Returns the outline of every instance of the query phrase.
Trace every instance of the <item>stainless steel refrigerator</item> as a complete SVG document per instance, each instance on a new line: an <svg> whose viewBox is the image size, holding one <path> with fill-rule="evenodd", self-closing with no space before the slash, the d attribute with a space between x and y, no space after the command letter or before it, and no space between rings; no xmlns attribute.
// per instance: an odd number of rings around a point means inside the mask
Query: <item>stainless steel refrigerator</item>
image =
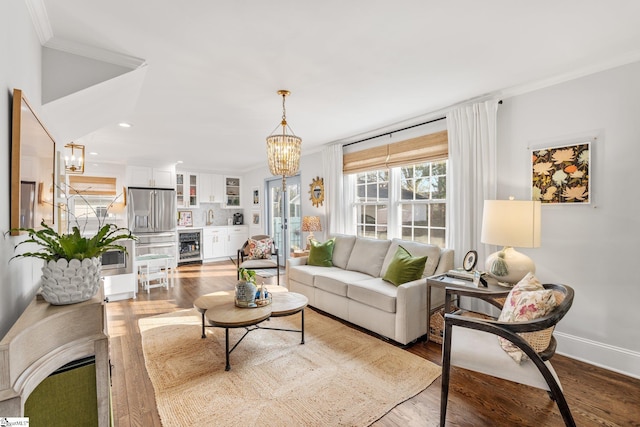
<svg viewBox="0 0 640 427"><path fill-rule="evenodd" d="M166 254L173 257L173 267L177 266L177 235L176 231L177 223L176 194L174 189L128 187L127 199L128 223L129 228L137 238L135 252L137 256L151 254Z"/></svg>

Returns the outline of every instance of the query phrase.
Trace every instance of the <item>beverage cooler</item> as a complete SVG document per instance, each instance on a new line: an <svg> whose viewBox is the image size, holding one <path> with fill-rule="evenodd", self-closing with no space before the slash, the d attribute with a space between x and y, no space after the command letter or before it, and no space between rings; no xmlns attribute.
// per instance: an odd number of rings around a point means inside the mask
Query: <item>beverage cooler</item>
<svg viewBox="0 0 640 427"><path fill-rule="evenodd" d="M188 230L179 230L178 234L179 238L179 257L178 264L193 263L202 263L202 229L190 229Z"/></svg>

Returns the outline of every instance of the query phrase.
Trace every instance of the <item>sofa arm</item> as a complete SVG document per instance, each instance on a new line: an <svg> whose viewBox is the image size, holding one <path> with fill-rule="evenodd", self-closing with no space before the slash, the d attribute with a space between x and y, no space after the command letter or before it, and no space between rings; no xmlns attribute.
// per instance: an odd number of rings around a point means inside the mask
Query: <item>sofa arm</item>
<svg viewBox="0 0 640 427"><path fill-rule="evenodd" d="M305 257L289 258L287 259L286 263L287 267L292 266L306 265L308 257L304 256Z"/></svg>
<svg viewBox="0 0 640 427"><path fill-rule="evenodd" d="M426 305L426 279L422 278L417 280L400 285L398 289L396 303L396 321L395 340L403 344L407 344L426 334L427 332L427 315L428 311Z"/></svg>
<svg viewBox="0 0 640 427"><path fill-rule="evenodd" d="M435 275L443 274L454 268L454 249L441 249L441 252L439 262L434 274Z"/></svg>

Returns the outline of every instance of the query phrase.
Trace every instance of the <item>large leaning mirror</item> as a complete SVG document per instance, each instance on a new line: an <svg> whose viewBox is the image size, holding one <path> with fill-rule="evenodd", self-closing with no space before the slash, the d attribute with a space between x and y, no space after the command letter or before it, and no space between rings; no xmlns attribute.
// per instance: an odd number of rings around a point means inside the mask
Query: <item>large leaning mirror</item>
<svg viewBox="0 0 640 427"><path fill-rule="evenodd" d="M42 228L40 224L43 219L47 225L54 226L54 189L54 164L55 142L25 98L21 90L14 88L13 95L12 125L11 166L11 228Z"/></svg>

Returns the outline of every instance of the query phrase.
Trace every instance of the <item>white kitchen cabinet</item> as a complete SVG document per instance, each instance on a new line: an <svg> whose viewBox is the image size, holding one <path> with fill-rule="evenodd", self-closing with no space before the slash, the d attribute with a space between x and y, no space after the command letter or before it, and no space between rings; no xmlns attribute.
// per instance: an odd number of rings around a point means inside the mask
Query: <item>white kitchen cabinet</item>
<svg viewBox="0 0 640 427"><path fill-rule="evenodd" d="M177 202L176 204L178 208L195 208L199 207L199 197L198 174L186 172L176 172L176 194Z"/></svg>
<svg viewBox="0 0 640 427"><path fill-rule="evenodd" d="M222 175L201 173L203 174L199 174L200 196L200 203L223 203L224 199L224 195L223 184L224 178Z"/></svg>
<svg viewBox="0 0 640 427"><path fill-rule="evenodd" d="M175 178L175 170L171 167L164 167L158 168L143 166L127 166L127 185L130 186L151 187L166 188L175 188L176 183Z"/></svg>
<svg viewBox="0 0 640 427"><path fill-rule="evenodd" d="M249 231L248 226L228 226L228 256L236 257L237 253L237 250L240 249L249 237Z"/></svg>
<svg viewBox="0 0 640 427"><path fill-rule="evenodd" d="M203 230L202 244L203 252L203 261L210 261L219 258L223 258L227 256L228 232L228 227L222 226L218 227L205 227Z"/></svg>
<svg viewBox="0 0 640 427"><path fill-rule="evenodd" d="M224 176L224 202L223 204L225 208L241 208L241 197L242 191L241 182L241 178L236 177Z"/></svg>
<svg viewBox="0 0 640 427"><path fill-rule="evenodd" d="M105 298L110 302L126 299L136 298L137 288L137 279L133 273L129 273L127 274L122 274L103 277L104 293Z"/></svg>

